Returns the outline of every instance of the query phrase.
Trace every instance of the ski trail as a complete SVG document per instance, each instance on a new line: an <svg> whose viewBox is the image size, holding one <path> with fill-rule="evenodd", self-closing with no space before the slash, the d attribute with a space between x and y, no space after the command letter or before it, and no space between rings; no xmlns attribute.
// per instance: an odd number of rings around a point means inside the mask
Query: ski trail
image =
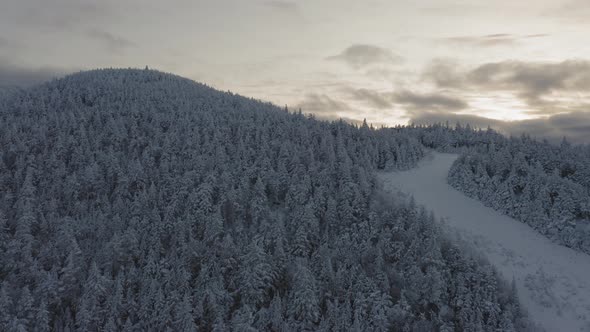
<svg viewBox="0 0 590 332"><path fill-rule="evenodd" d="M437 217L446 219L446 223L457 230L464 239L480 249L509 282L514 277L522 304L528 311L533 321L549 331L590 331L590 256L559 245L552 242L525 224L501 214L477 201L464 195L447 184L446 178L449 170L457 155L434 152L422 161L418 167L405 172L384 173L378 174L386 191L399 191L413 195L417 203L425 206L434 212Z"/></svg>

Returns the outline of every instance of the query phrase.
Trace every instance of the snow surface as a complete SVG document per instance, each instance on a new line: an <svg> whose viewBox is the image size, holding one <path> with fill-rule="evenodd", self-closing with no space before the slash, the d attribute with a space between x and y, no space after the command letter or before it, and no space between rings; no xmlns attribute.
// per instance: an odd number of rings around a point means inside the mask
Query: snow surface
<svg viewBox="0 0 590 332"><path fill-rule="evenodd" d="M562 246L552 242L525 224L504 215L461 193L448 185L446 179L449 169L458 155L433 152L422 161L418 167L404 172L383 173L379 175L385 189L394 192L400 191L413 196L417 204L423 205L434 212L438 218L443 218L448 225L456 230L464 240L481 250L491 263L495 265L508 281L515 279L521 303L529 313L532 320L549 331L590 331L590 256Z"/></svg>

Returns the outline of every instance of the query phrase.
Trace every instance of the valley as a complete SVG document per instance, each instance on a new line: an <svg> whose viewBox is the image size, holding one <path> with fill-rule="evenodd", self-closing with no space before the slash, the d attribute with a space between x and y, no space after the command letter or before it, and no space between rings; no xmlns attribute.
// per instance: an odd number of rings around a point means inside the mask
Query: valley
<svg viewBox="0 0 590 332"><path fill-rule="evenodd" d="M464 195L450 186L446 180L449 169L458 156L454 154L431 152L417 167L404 172L380 173L379 177L385 189L394 192L399 190L408 195L413 196L417 204L423 205L457 233L459 237L485 255L489 260L507 280L515 280L521 302L530 315L533 322L540 324L548 331L590 331L590 282L587 277L590 273L590 256L554 243L523 223L503 215Z"/></svg>

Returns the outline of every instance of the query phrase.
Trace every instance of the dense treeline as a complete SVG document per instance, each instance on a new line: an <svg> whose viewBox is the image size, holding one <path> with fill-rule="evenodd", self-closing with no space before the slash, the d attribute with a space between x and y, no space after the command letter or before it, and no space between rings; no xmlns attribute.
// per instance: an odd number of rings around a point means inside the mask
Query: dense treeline
<svg viewBox="0 0 590 332"><path fill-rule="evenodd" d="M513 289L501 280L489 264L472 257L441 235L431 215L409 203L380 195L373 171L411 168L423 155L422 145L410 134L336 122L323 122L167 74L145 70L100 70L77 74L18 93L4 101L0 117L0 331L222 331L359 330L386 331L508 331L528 328Z"/></svg>
<svg viewBox="0 0 590 332"><path fill-rule="evenodd" d="M479 128L474 128L469 125L462 125L458 123L454 126L450 126L448 123L444 124L439 123L430 125L419 125L401 126L385 129L393 132L406 134L416 138L424 147L437 150L441 152L458 153L465 153L469 151L485 152L490 144L500 144L505 141L505 137L499 133L490 128L483 130Z"/></svg>
<svg viewBox="0 0 590 332"><path fill-rule="evenodd" d="M470 196L481 200L484 204L526 223L548 237L570 247L590 254L590 149L586 146L572 146L565 139L560 146L534 140L526 136L519 138L507 138L490 145L480 152L472 151L461 156L455 163L449 173L449 183Z"/></svg>

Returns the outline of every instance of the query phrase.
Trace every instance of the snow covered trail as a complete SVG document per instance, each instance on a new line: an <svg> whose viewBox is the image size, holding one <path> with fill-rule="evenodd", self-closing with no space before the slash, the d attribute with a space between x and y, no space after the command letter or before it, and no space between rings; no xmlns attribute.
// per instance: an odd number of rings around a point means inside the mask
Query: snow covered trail
<svg viewBox="0 0 590 332"><path fill-rule="evenodd" d="M533 321L550 331L590 331L590 256L559 245L552 242L525 224L501 214L477 201L464 195L447 184L446 178L449 169L458 155L433 152L415 168L409 171L378 174L387 191L400 191L414 196L417 204L423 205L434 212L437 217L446 219L446 223L457 230L464 239L480 249L505 277L509 282L514 277L522 304L526 307Z"/></svg>

